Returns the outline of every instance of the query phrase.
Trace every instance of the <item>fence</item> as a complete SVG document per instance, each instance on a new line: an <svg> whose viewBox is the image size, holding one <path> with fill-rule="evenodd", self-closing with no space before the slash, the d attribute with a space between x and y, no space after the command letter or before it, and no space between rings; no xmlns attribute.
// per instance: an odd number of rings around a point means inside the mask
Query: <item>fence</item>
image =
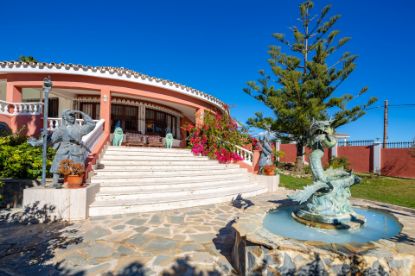
<svg viewBox="0 0 415 276"><path fill-rule="evenodd" d="M371 140L361 140L357 141L340 141L336 147L326 151L322 159L323 164L327 165L329 160L334 157L346 157L350 164L351 169L356 172L367 173L375 173L387 176L415 178L415 142L393 142L384 144ZM279 160L282 162L295 162L296 156L296 144L277 144L277 149L284 152L284 156ZM304 160L308 162L308 155L311 150L305 149L306 155Z"/></svg>

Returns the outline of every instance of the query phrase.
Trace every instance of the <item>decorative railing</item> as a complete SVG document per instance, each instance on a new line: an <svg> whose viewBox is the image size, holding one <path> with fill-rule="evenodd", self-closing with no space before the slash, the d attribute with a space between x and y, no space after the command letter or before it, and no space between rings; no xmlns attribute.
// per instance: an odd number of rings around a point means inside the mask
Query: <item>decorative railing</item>
<svg viewBox="0 0 415 276"><path fill-rule="evenodd" d="M43 107L43 103L39 102L24 102L14 103L3 101L0 100L0 114L13 115L39 115L42 113Z"/></svg>
<svg viewBox="0 0 415 276"><path fill-rule="evenodd" d="M410 141L412 142L394 142L382 143L384 149L385 148L415 148L415 141Z"/></svg>
<svg viewBox="0 0 415 276"><path fill-rule="evenodd" d="M254 164L253 163L253 152L246 149L240 146L234 145L235 149L235 153L236 153L244 159L242 161L250 165Z"/></svg>
<svg viewBox="0 0 415 276"><path fill-rule="evenodd" d="M96 122L95 128L91 132L86 135L82 137L82 141L86 148L87 148L92 152L96 144L99 142L100 138L104 133L104 126L105 120L103 119L101 119L97 121ZM90 152L86 153L89 154L89 153ZM83 123L82 121L81 124Z"/></svg>
<svg viewBox="0 0 415 276"><path fill-rule="evenodd" d="M339 147L350 146L374 146L375 142L374 140L358 140L354 141L338 141L338 145ZM408 148L415 147L415 143L414 141L406 142L408 141L402 142L393 142L383 143L379 141L376 142L376 143L381 144L383 148Z"/></svg>
<svg viewBox="0 0 415 276"><path fill-rule="evenodd" d="M374 140L356 140L354 141L338 141L338 143L337 145L341 147L346 146L372 146L374 144Z"/></svg>
<svg viewBox="0 0 415 276"><path fill-rule="evenodd" d="M48 130L54 131L56 129L62 125L62 118L54 118L50 117L49 119L48 117ZM76 119L76 124L83 125L83 119ZM94 122L98 122L98 120L94 120Z"/></svg>

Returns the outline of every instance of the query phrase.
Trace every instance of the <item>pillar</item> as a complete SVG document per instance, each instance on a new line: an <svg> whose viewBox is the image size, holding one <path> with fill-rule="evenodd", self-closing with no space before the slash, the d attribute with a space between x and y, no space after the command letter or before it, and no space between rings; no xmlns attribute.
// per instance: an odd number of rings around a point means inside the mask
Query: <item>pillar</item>
<svg viewBox="0 0 415 276"><path fill-rule="evenodd" d="M281 144L281 140L277 139L275 143L275 147L277 152L281 151L280 150ZM278 154L276 157L276 160L278 163L280 158Z"/></svg>
<svg viewBox="0 0 415 276"><path fill-rule="evenodd" d="M108 134L110 133L111 129L111 93L109 88L102 88L101 90L100 103L100 119L104 119L105 121L104 128L104 132Z"/></svg>
<svg viewBox="0 0 415 276"><path fill-rule="evenodd" d="M379 141L375 141L372 147L373 147L373 159L372 157L373 162L372 166L373 168L373 173L381 175L381 155L382 145Z"/></svg>
<svg viewBox="0 0 415 276"><path fill-rule="evenodd" d="M177 116L176 119L176 139L180 140L181 138L181 127L180 116Z"/></svg>
<svg viewBox="0 0 415 276"><path fill-rule="evenodd" d="M7 82L6 87L6 101L11 103L22 102L22 89L18 87L17 87L12 83Z"/></svg>
<svg viewBox="0 0 415 276"><path fill-rule="evenodd" d="M199 127L203 125L204 121L204 114L205 110L204 108L200 108L196 110L195 117L195 122L197 127Z"/></svg>
<svg viewBox="0 0 415 276"><path fill-rule="evenodd" d="M138 130L141 134L145 134L145 131L146 127L145 122L146 108L144 104L140 104L139 107L139 126Z"/></svg>
<svg viewBox="0 0 415 276"><path fill-rule="evenodd" d="M336 141L336 143L330 150L330 159L336 158L338 155L338 144Z"/></svg>
<svg viewBox="0 0 415 276"><path fill-rule="evenodd" d="M261 151L262 150L253 150L253 155L252 166L253 172L254 174L258 174L259 170L259 162Z"/></svg>

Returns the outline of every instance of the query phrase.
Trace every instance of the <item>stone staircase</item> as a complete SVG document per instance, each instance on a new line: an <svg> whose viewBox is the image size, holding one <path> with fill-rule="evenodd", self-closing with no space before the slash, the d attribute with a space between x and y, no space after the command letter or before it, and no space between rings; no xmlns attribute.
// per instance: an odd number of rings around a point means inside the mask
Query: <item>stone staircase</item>
<svg viewBox="0 0 415 276"><path fill-rule="evenodd" d="M128 147L115 147L109 146L100 162L102 169L97 169L91 180L92 183L99 183L100 187L94 201L89 207L89 216L97 216L165 210L182 208L230 201L239 194L246 198L267 192L265 187L252 182L248 172L235 164L220 164L214 160L210 160L206 157L195 156L187 149L175 149Z"/></svg>

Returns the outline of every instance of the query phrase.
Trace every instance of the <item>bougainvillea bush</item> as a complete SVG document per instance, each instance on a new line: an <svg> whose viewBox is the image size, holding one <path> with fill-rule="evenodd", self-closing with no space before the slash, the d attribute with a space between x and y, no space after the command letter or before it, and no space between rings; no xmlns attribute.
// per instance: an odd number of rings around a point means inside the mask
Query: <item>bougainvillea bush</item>
<svg viewBox="0 0 415 276"><path fill-rule="evenodd" d="M189 145L193 154L207 156L212 159L216 159L221 163L228 163L242 160L242 157L235 153L235 145L242 146L251 142L248 136L245 132L238 130L238 124L229 116L228 112L215 114L208 112L204 113L204 121L202 126L195 126L189 123L184 129L190 133L188 139Z"/></svg>

